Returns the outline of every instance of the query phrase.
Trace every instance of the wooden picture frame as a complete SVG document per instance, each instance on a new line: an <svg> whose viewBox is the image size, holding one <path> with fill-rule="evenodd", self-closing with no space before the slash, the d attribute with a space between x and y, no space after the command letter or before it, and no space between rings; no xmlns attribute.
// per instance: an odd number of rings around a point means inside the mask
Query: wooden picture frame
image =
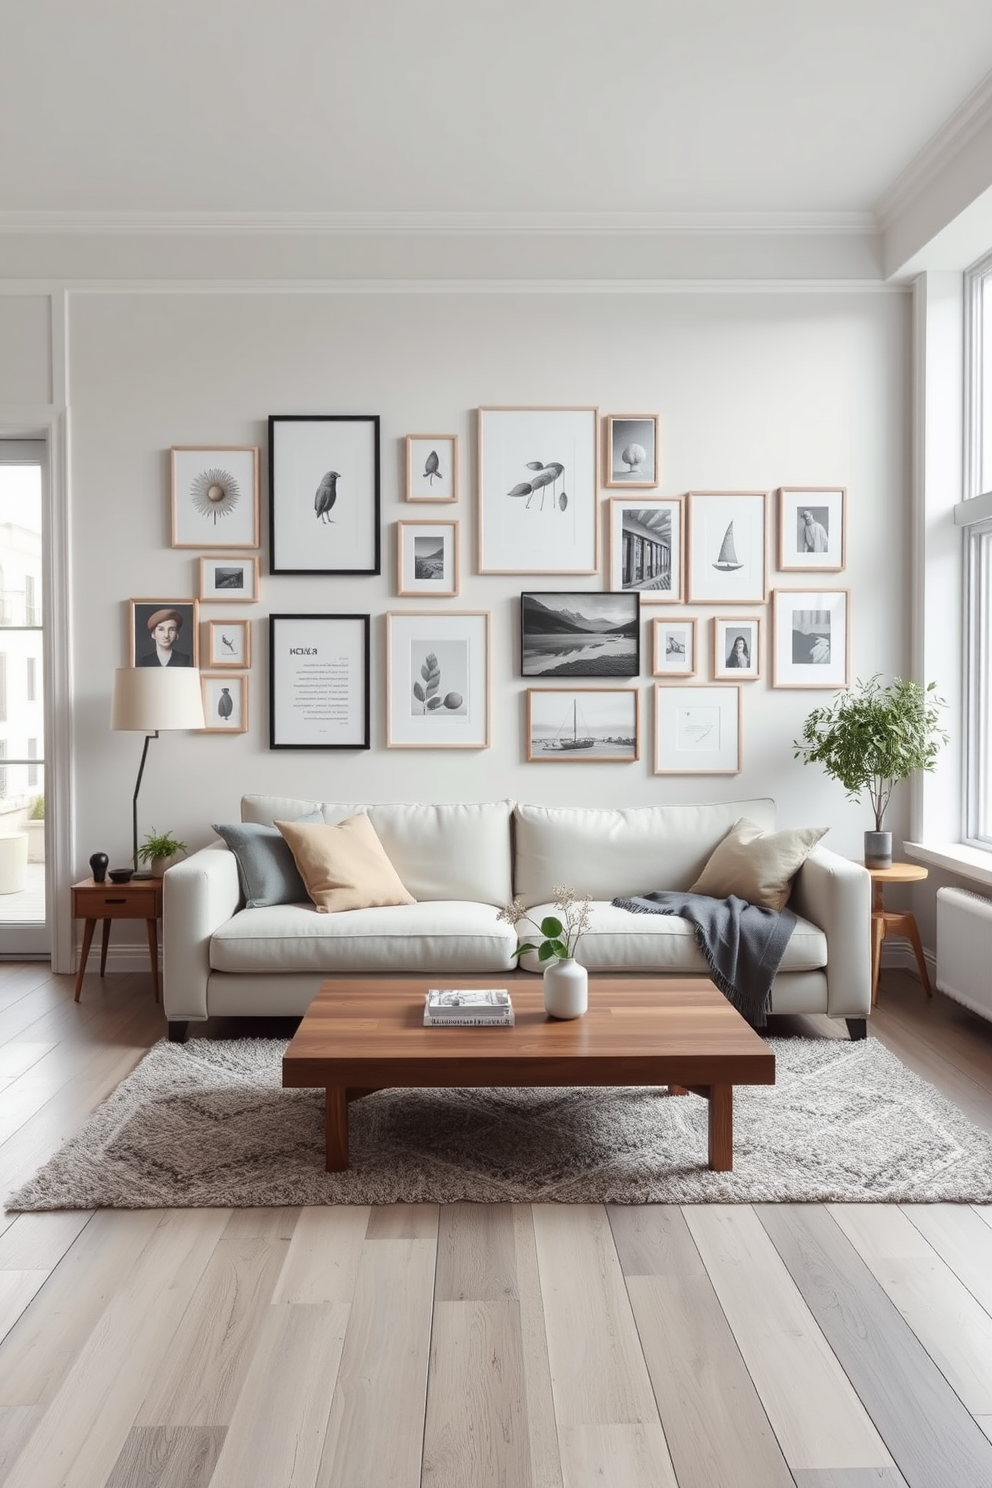
<svg viewBox="0 0 992 1488"><path fill-rule="evenodd" d="M659 416L654 414L617 414L605 416L603 445L604 465L603 485L607 488L642 489L656 488L660 483Z"/></svg>
<svg viewBox="0 0 992 1488"><path fill-rule="evenodd" d="M270 574L380 574L381 559L380 504L380 420L378 415L269 415L269 464Z"/></svg>
<svg viewBox="0 0 992 1488"><path fill-rule="evenodd" d="M211 669L219 668L248 669L251 665L251 622L245 618L232 619L209 619L204 622L205 636L205 665Z"/></svg>
<svg viewBox="0 0 992 1488"><path fill-rule="evenodd" d="M457 521L400 521L396 523L397 592L400 596L440 598L458 596L460 580L459 525Z"/></svg>
<svg viewBox="0 0 992 1488"><path fill-rule="evenodd" d="M608 583L612 589L636 591L646 603L684 603L684 561L685 545L684 498L613 498L609 499L609 560Z"/></svg>
<svg viewBox="0 0 992 1488"><path fill-rule="evenodd" d="M526 762L591 763L632 763L640 758L640 693L635 688L528 688L527 693Z"/></svg>
<svg viewBox="0 0 992 1488"><path fill-rule="evenodd" d="M173 446L170 451L171 487L171 545L176 548L259 548L259 448L254 446L219 446Z"/></svg>
<svg viewBox="0 0 992 1488"><path fill-rule="evenodd" d="M199 661L198 630L199 618L197 600L188 597L181 599L139 598L126 601L128 608L129 653L128 665L132 667L161 665L167 656L172 658L165 664L196 668Z"/></svg>
<svg viewBox="0 0 992 1488"><path fill-rule="evenodd" d="M370 614L270 614L269 619L269 749L370 749Z"/></svg>
<svg viewBox="0 0 992 1488"><path fill-rule="evenodd" d="M405 477L404 498L406 502L457 502L459 498L459 439L457 434L410 434L405 437Z"/></svg>
<svg viewBox="0 0 992 1488"><path fill-rule="evenodd" d="M521 594L520 634L521 646L520 672L523 677L593 677L630 678L640 675L640 636L639 595L635 592L591 591L558 591Z"/></svg>
<svg viewBox="0 0 992 1488"><path fill-rule="evenodd" d="M696 675L699 668L697 630L697 618L692 616L673 616L666 615L653 617L651 623L652 676L676 676L688 678Z"/></svg>
<svg viewBox="0 0 992 1488"><path fill-rule="evenodd" d="M761 677L761 640L762 620L760 616L741 615L737 616L718 616L713 618L712 674L714 679L733 681L755 680Z"/></svg>
<svg viewBox="0 0 992 1488"><path fill-rule="evenodd" d="M490 745L491 623L490 611L389 611L386 615L386 748L445 749L485 749Z"/></svg>
<svg viewBox="0 0 992 1488"><path fill-rule="evenodd" d="M778 566L781 571L805 571L838 572L846 567L846 487L780 487L778 491L778 535L779 543Z"/></svg>
<svg viewBox="0 0 992 1488"><path fill-rule="evenodd" d="M767 601L768 543L768 492L728 491L697 491L687 495L688 555L688 603L693 604L763 604Z"/></svg>
<svg viewBox="0 0 992 1488"><path fill-rule="evenodd" d="M204 732L212 733L242 734L248 732L248 678L246 674L215 673L204 671L200 676L205 721Z"/></svg>
<svg viewBox="0 0 992 1488"><path fill-rule="evenodd" d="M260 578L260 561L257 555L244 556L226 554L202 556L199 561L199 598L201 603L255 603L259 601Z"/></svg>
<svg viewBox="0 0 992 1488"><path fill-rule="evenodd" d="M654 775L738 774L742 767L741 713L741 687L722 684L717 686L693 684L685 687L663 682L655 684Z"/></svg>
<svg viewBox="0 0 992 1488"><path fill-rule="evenodd" d="M821 591L776 588L772 595L772 688L829 688L835 690L849 685L851 640L850 619L850 591L846 589Z"/></svg>

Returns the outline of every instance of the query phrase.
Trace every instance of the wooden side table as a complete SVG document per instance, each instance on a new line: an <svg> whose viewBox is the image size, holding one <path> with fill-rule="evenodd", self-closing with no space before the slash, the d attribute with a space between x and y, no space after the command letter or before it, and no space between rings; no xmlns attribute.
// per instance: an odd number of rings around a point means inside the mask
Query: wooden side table
<svg viewBox="0 0 992 1488"><path fill-rule="evenodd" d="M157 923L162 913L162 880L158 878L143 879L122 884L98 883L89 878L72 886L72 912L74 918L84 920L84 933L75 989L75 1001L79 1002L89 953L97 920L103 919L100 967L100 975L104 977L111 923L115 919L145 919L155 1000L160 1001Z"/></svg>
<svg viewBox="0 0 992 1488"><path fill-rule="evenodd" d="M921 865L895 862L886 868L867 868L873 883L871 966L872 1007L876 1005L882 943L886 936L897 933L904 934L910 941L927 995L932 998L932 989L916 921L913 912L900 913L885 910L883 904L883 892L886 884L904 884L926 880L929 870Z"/></svg>

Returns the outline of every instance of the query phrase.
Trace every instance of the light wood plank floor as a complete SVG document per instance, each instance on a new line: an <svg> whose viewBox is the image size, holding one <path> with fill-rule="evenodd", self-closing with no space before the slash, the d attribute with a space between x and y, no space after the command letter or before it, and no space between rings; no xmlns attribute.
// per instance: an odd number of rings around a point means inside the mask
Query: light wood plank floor
<svg viewBox="0 0 992 1488"><path fill-rule="evenodd" d="M601 1488L992 1488L992 1211L968 1206L464 1206L318 1209L111 1211L0 1216L0 1483L10 1488ZM39 963L0 964L0 1193L9 1193L59 1146L165 1031L147 976L87 976L82 1003L73 1003L73 983ZM939 995L931 1003L908 973L886 971L870 1030L984 1128L992 1132L992 1027ZM844 1027L815 1018L776 1020L773 1033L844 1037ZM205 1037L290 1033L292 1024L260 1027L219 1020L195 1030Z"/></svg>

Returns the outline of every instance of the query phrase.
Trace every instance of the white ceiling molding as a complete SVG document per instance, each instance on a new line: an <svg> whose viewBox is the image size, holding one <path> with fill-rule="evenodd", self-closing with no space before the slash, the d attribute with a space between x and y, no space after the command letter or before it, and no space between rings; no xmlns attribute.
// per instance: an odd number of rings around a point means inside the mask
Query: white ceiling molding
<svg viewBox="0 0 992 1488"><path fill-rule="evenodd" d="M992 124L992 73L972 92L876 202L874 213L877 225L885 232L910 205L950 168L956 158L976 136ZM990 181L992 185L992 160L989 161Z"/></svg>

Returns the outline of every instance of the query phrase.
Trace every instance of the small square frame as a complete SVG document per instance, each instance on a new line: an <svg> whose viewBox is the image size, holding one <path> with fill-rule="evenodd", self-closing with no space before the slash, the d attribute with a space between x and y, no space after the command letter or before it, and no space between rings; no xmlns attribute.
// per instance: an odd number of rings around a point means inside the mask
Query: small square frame
<svg viewBox="0 0 992 1488"><path fill-rule="evenodd" d="M688 552L688 602L692 604L764 604L767 599L768 492L700 491L688 493L687 500Z"/></svg>
<svg viewBox="0 0 992 1488"><path fill-rule="evenodd" d="M225 555L221 556L203 555L199 560L199 598L201 603L258 603L260 584L260 564L258 556Z"/></svg>
<svg viewBox="0 0 992 1488"><path fill-rule="evenodd" d="M605 416L603 446L604 470L603 484L605 488L644 489L656 488L660 483L659 415L614 414Z"/></svg>
<svg viewBox="0 0 992 1488"><path fill-rule="evenodd" d="M651 620L652 658L652 676L676 676L686 678L697 674L699 666L697 646L697 618L692 616L665 616L654 616Z"/></svg>
<svg viewBox="0 0 992 1488"><path fill-rule="evenodd" d="M173 610L181 618L174 653L189 658L178 663L174 661L169 664L197 668L199 658L198 635L198 602L188 597L181 599L133 598L126 601L128 608L129 652L128 665L132 667L159 665L156 648L147 623L158 610Z"/></svg>
<svg viewBox="0 0 992 1488"><path fill-rule="evenodd" d="M654 774L738 774L742 767L741 715L741 687L724 684L714 686L694 684L684 687L669 683L656 683L654 703Z"/></svg>
<svg viewBox="0 0 992 1488"><path fill-rule="evenodd" d="M761 632L762 622L760 616L717 616L713 620L712 678L733 681L755 680L761 676Z"/></svg>
<svg viewBox="0 0 992 1488"><path fill-rule="evenodd" d="M815 591L792 589L776 589L772 595L772 687L777 688L841 688L849 685L851 641L850 622L850 590Z"/></svg>
<svg viewBox="0 0 992 1488"><path fill-rule="evenodd" d="M259 544L259 448L254 446L172 446L170 453L171 483L171 546L178 548L257 548Z"/></svg>
<svg viewBox="0 0 992 1488"><path fill-rule="evenodd" d="M640 693L634 688L531 688L527 690L526 762L588 763L635 762L640 758Z"/></svg>
<svg viewBox="0 0 992 1488"><path fill-rule="evenodd" d="M645 603L684 603L684 561L685 547L684 498L631 498L615 497L609 499L609 584L613 590L637 591Z"/></svg>
<svg viewBox="0 0 992 1488"><path fill-rule="evenodd" d="M209 619L204 623L205 635L205 663L208 668L219 668L246 669L251 667L251 622L245 618L232 619Z"/></svg>
<svg viewBox="0 0 992 1488"><path fill-rule="evenodd" d="M839 572L846 567L846 487L780 487L778 493L778 507L779 569L783 571L806 571ZM809 513L809 522L803 522L803 513Z"/></svg>
<svg viewBox="0 0 992 1488"><path fill-rule="evenodd" d="M245 734L248 730L248 678L246 674L214 673L203 671L200 675L205 722L204 733Z"/></svg>
<svg viewBox="0 0 992 1488"><path fill-rule="evenodd" d="M410 434L405 437L405 491L404 498L406 502L456 502L459 498L459 440L456 434Z"/></svg>
<svg viewBox="0 0 992 1488"><path fill-rule="evenodd" d="M490 611L442 611L389 611L386 615L386 740L387 748L484 749L490 746ZM429 706L432 698L438 699L436 708Z"/></svg>
<svg viewBox="0 0 992 1488"><path fill-rule="evenodd" d="M459 543L459 522L402 521L396 522L397 578L397 592L400 596L441 598L457 596L459 590L460 568ZM439 559L436 545L441 544ZM418 552L422 545L429 550Z"/></svg>

